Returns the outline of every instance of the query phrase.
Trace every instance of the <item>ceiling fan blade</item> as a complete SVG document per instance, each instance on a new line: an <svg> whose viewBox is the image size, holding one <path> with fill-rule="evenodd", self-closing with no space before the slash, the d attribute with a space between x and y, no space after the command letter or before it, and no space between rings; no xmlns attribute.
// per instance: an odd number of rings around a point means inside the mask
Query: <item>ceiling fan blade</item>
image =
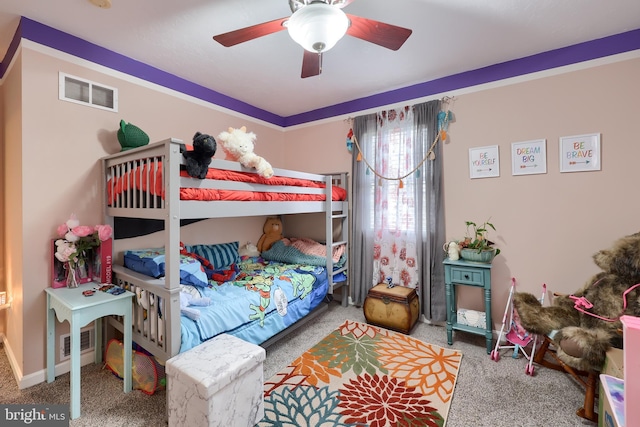
<svg viewBox="0 0 640 427"><path fill-rule="evenodd" d="M322 68L322 53L311 52L304 49L301 77L304 78L315 76L321 74Z"/></svg>
<svg viewBox="0 0 640 427"><path fill-rule="evenodd" d="M264 36L281 31L287 28L282 24L290 18L286 17L236 30L214 36L213 39L226 47L233 46L248 41Z"/></svg>
<svg viewBox="0 0 640 427"><path fill-rule="evenodd" d="M352 23L347 31L348 35L379 45L392 50L398 50L404 43L412 33L412 30L373 20L349 14L346 15Z"/></svg>

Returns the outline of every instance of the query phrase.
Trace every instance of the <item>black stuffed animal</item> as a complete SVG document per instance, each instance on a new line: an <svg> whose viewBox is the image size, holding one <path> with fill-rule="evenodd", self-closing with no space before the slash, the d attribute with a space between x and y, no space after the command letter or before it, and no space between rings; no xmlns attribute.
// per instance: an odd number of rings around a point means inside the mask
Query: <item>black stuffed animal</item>
<svg viewBox="0 0 640 427"><path fill-rule="evenodd" d="M215 139L209 135L196 132L193 138L193 150L189 151L184 150L182 153L186 161L186 172L193 178L205 179L211 159L216 152L217 146Z"/></svg>

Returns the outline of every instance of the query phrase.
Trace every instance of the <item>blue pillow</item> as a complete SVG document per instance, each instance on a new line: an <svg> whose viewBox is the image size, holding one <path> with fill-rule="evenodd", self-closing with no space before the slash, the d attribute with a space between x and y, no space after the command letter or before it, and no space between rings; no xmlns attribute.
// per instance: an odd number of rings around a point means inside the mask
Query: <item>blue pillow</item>
<svg viewBox="0 0 640 427"><path fill-rule="evenodd" d="M186 245L185 248L187 252L193 253L209 261L213 266L213 270L226 269L233 264L240 262L240 257L238 253L239 245L239 241L221 244L211 244L207 245L203 244L195 245Z"/></svg>
<svg viewBox="0 0 640 427"><path fill-rule="evenodd" d="M156 248L154 249L128 250L124 254L124 263L127 268L137 272L151 277L158 278L165 275L165 259L164 248ZM181 283L198 286L208 286L208 282L207 277L199 261L189 256L180 255L180 273Z"/></svg>

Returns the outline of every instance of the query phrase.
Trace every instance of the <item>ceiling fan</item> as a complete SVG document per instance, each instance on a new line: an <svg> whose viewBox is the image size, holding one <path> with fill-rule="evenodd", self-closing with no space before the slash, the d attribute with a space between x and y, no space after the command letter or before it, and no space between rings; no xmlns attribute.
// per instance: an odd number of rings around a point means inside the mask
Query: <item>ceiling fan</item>
<svg viewBox="0 0 640 427"><path fill-rule="evenodd" d="M303 59L301 77L305 78L318 75L322 72L322 54L330 49L346 34L384 47L393 50L397 50L401 47L411 34L412 30L373 20L345 13L341 9L356 0L288 0L292 12L291 16L278 19L217 35L212 38L227 48L232 46L287 29L291 38L305 49Z"/></svg>

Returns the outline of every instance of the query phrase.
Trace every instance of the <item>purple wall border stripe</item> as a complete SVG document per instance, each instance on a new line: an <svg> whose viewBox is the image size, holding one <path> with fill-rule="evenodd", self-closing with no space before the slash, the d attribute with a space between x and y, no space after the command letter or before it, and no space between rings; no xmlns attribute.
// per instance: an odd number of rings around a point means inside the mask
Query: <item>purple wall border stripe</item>
<svg viewBox="0 0 640 427"><path fill-rule="evenodd" d="M16 33L0 66L0 77L4 76L22 37L32 41L159 85L196 98L281 127L288 127L406 101L528 74L640 49L640 29L635 30L489 66L394 90L333 105L291 116L283 117L222 94L81 39L24 17L22 17Z"/></svg>
<svg viewBox="0 0 640 427"><path fill-rule="evenodd" d="M400 102L501 80L613 55L640 49L640 28L631 31L566 47L469 71L422 83L395 90L366 97L291 116L285 118L285 127L292 126L308 122L342 115Z"/></svg>
<svg viewBox="0 0 640 427"><path fill-rule="evenodd" d="M110 68L177 91L231 110L236 111L267 122L283 126L284 118L264 110L196 84L161 70L68 34L26 18L22 17L21 21L22 31L22 37L38 43Z"/></svg>
<svg viewBox="0 0 640 427"><path fill-rule="evenodd" d="M22 31L22 20L18 26L11 42L3 59L0 63L0 79L4 76L8 68L10 63L14 56L17 50L20 43Z"/></svg>

